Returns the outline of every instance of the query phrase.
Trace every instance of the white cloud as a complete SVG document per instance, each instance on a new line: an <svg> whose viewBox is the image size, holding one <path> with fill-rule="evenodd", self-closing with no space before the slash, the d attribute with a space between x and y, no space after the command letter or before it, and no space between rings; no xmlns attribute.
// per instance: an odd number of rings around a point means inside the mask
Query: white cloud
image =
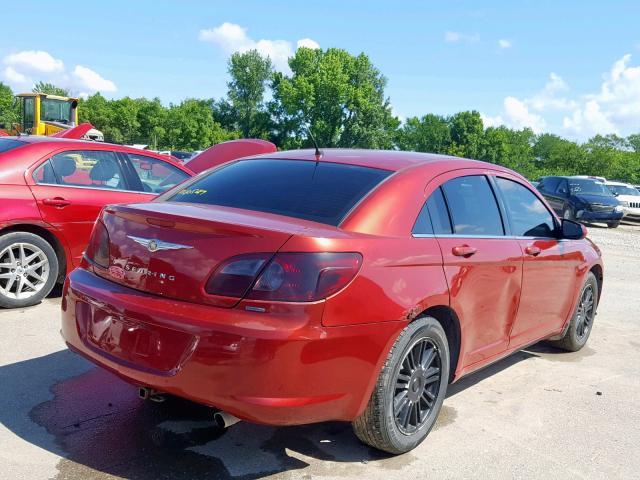
<svg viewBox="0 0 640 480"><path fill-rule="evenodd" d="M15 71L21 71L27 73L52 73L64 71L64 65L62 61L51 56L48 52L42 51L31 51L23 51L6 56L3 61L7 65L15 69Z"/></svg>
<svg viewBox="0 0 640 480"><path fill-rule="evenodd" d="M448 43L462 43L471 44L479 42L480 38L478 34L467 34L458 32L450 31L446 31L444 37L444 41Z"/></svg>
<svg viewBox="0 0 640 480"><path fill-rule="evenodd" d="M631 55L627 54L613 64L610 71L604 77L599 93L584 96L579 105L576 106L571 114L564 117L563 125L568 131L577 135L588 136L598 133L604 134L615 133L626 135L636 130L640 124L640 66L631 66Z"/></svg>
<svg viewBox="0 0 640 480"><path fill-rule="evenodd" d="M104 78L94 71L86 67L77 64L73 72L73 77L78 81L78 86L90 91L111 92L115 92L117 89L115 83Z"/></svg>
<svg viewBox="0 0 640 480"><path fill-rule="evenodd" d="M315 41L309 38L305 38L297 41L297 48L299 48L304 47L312 49L319 49L320 45Z"/></svg>
<svg viewBox="0 0 640 480"><path fill-rule="evenodd" d="M526 103L512 96L507 96L504 101L504 107L505 117L510 126L517 129L520 129L528 127L532 129L535 133L539 133L543 131L546 125L544 119L539 115L530 112Z"/></svg>
<svg viewBox="0 0 640 480"><path fill-rule="evenodd" d="M2 79L15 89L26 89L30 90L37 81L43 81L69 90L74 94L80 93L85 96L98 91L105 92L115 92L117 88L114 82L105 78L90 68L77 64L71 72L67 71L62 60L57 59L47 52L43 51L22 51L5 56L3 62L6 66L2 73Z"/></svg>
<svg viewBox="0 0 640 480"><path fill-rule="evenodd" d="M512 47L512 42L506 39L499 39L498 42L499 47L503 49L507 49Z"/></svg>
<svg viewBox="0 0 640 480"><path fill-rule="evenodd" d="M28 78L24 75L18 72L13 68L13 67L9 66L4 69L3 75L5 79L9 81L10 84L25 84L29 82Z"/></svg>
<svg viewBox="0 0 640 480"><path fill-rule="evenodd" d="M636 132L640 123L640 65L632 66L631 55L627 54L613 64L608 72L604 76L598 93L569 97L570 88L561 76L552 72L543 89L528 98L521 99L511 96L505 98L501 112L496 116L482 115L485 126L505 125L515 128L531 127L535 132L549 130L549 123L541 114L555 115L557 120L552 131L584 140L596 134L604 134L615 133L624 136Z"/></svg>
<svg viewBox="0 0 640 480"><path fill-rule="evenodd" d="M495 116L491 116L484 114L480 114L485 127L497 127L503 125L516 129L530 128L535 133L540 133L546 129L546 123L543 117L530 111L526 103L512 96L509 96L504 99L502 113Z"/></svg>
<svg viewBox="0 0 640 480"><path fill-rule="evenodd" d="M569 91L569 86L560 76L553 72L549 75L549 79L542 90L531 97L525 100L526 104L536 111L561 110L565 110L577 107L577 102L557 95L560 93Z"/></svg>
<svg viewBox="0 0 640 480"><path fill-rule="evenodd" d="M204 29L199 32L199 40L212 43L222 50L227 55L237 52L242 53L254 49L258 51L261 55L269 57L277 70L287 73L291 73L288 64L288 60L294 53L294 48L292 43L287 40L274 40L262 39L256 41L247 35L247 29L239 25L227 22L219 26L211 29ZM297 41L296 48L304 47L311 48L320 48L319 44L310 38L304 38Z"/></svg>

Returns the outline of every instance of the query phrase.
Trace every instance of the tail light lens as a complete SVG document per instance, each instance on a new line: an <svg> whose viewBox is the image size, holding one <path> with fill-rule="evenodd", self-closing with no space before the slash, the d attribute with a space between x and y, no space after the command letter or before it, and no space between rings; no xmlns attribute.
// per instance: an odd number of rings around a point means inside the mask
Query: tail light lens
<svg viewBox="0 0 640 480"><path fill-rule="evenodd" d="M207 282L205 289L208 293L216 295L242 298L246 293L253 283L256 277L272 256L272 254L255 254L251 255L243 255L229 259L221 264Z"/></svg>
<svg viewBox="0 0 640 480"><path fill-rule="evenodd" d="M280 253L271 258L271 254L245 255L233 258L222 264L207 282L206 291L211 294L270 301L310 302L325 298L342 289L355 277L362 263L362 256L358 253Z"/></svg>
<svg viewBox="0 0 640 480"><path fill-rule="evenodd" d="M105 269L109 267L109 235L105 225L99 220L98 220L94 226L90 242L85 252L85 256L94 263Z"/></svg>

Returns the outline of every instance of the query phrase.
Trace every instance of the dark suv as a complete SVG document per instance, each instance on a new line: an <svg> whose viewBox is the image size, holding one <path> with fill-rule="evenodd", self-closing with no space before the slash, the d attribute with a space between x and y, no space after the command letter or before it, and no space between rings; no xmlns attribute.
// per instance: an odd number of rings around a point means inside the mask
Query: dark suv
<svg viewBox="0 0 640 480"><path fill-rule="evenodd" d="M540 179L537 188L556 212L566 219L588 222L600 222L605 223L611 228L617 228L623 216L623 209L619 202L606 185L597 179L578 177L547 176Z"/></svg>

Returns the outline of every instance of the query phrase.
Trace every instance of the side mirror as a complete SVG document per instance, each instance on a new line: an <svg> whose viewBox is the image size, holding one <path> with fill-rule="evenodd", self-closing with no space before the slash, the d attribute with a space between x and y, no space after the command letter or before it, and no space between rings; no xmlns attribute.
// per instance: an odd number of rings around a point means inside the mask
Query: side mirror
<svg viewBox="0 0 640 480"><path fill-rule="evenodd" d="M619 195L619 193L617 192L612 192L615 197L618 197Z"/></svg>
<svg viewBox="0 0 640 480"><path fill-rule="evenodd" d="M582 225L576 222L562 218L561 223L561 238L564 239L579 240L585 238L587 234L587 229Z"/></svg>

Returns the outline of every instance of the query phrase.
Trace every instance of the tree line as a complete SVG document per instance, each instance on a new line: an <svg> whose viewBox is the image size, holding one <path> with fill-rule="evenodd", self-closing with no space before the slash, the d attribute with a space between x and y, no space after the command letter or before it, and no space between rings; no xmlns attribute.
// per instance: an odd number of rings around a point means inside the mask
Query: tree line
<svg viewBox="0 0 640 480"><path fill-rule="evenodd" d="M312 146L310 131L321 147L396 149L447 154L482 160L512 168L531 179L548 174L587 174L640 183L640 133L625 138L615 135L597 135L582 144L547 133L536 135L529 129L516 130L503 126L485 128L478 111L466 111L447 116L431 114L408 118L402 122L393 114L389 98L385 95L386 79L365 54L355 56L340 48L320 49L300 48L289 60L291 74L275 71L270 60L254 50L231 55L228 64L229 82L226 96L218 99L187 99L175 104L164 105L159 98L123 98L110 100L97 93L79 101L79 121L91 123L103 132L107 141L126 144L143 143L153 149L198 150L226 140L244 137L264 138L273 142L282 150ZM17 120L17 111L10 101L13 94L9 87L0 83L0 124ZM33 90L64 95L68 92L53 85L39 82Z"/></svg>

